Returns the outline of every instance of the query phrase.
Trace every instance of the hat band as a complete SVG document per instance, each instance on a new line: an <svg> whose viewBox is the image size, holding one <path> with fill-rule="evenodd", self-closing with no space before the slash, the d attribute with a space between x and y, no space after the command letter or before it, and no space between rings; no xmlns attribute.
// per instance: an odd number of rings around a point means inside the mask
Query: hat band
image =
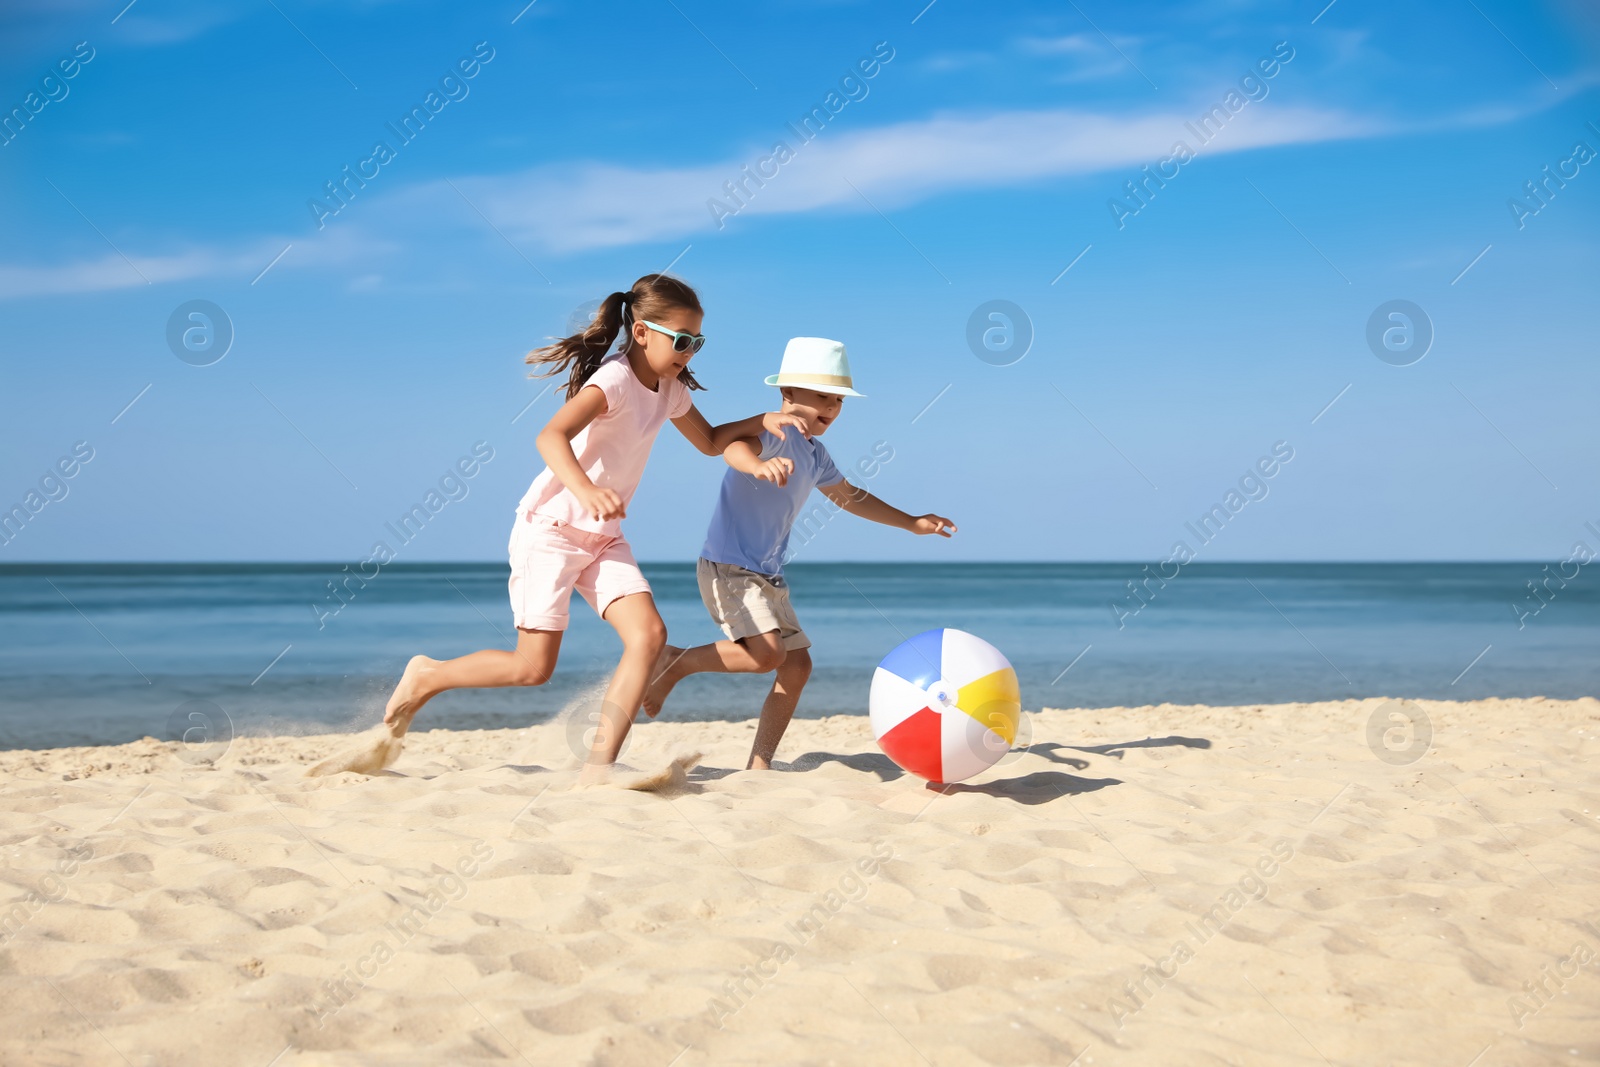
<svg viewBox="0 0 1600 1067"><path fill-rule="evenodd" d="M780 373L777 377L778 386L791 385L828 385L849 388L853 387L852 377L844 375L796 373Z"/></svg>

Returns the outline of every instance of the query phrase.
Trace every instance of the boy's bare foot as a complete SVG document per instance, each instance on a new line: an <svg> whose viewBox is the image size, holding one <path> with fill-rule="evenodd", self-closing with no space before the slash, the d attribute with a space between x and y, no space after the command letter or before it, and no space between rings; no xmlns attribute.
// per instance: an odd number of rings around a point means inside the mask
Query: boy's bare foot
<svg viewBox="0 0 1600 1067"><path fill-rule="evenodd" d="M674 673L674 669L686 650L668 644L663 650L653 670L651 679L642 702L642 708L648 717L655 718L661 710L667 697L679 679Z"/></svg>
<svg viewBox="0 0 1600 1067"><path fill-rule="evenodd" d="M771 763L770 759L758 755L752 754L747 764L746 770L771 770Z"/></svg>
<svg viewBox="0 0 1600 1067"><path fill-rule="evenodd" d="M411 658L386 706L383 722L390 727L395 737L404 736L413 717L425 702L425 698L419 700L419 674L437 663L423 654Z"/></svg>

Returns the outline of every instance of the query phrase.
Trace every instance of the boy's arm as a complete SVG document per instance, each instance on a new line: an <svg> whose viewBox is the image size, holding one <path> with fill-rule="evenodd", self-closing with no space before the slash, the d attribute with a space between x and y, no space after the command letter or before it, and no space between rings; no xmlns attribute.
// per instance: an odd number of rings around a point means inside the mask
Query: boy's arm
<svg viewBox="0 0 1600 1067"><path fill-rule="evenodd" d="M948 538L958 529L950 519L933 514L913 516L890 505L863 489L843 480L832 485L819 486L819 490L840 508L859 517L919 534L936 534Z"/></svg>
<svg viewBox="0 0 1600 1067"><path fill-rule="evenodd" d="M691 406L685 413L672 421L674 425L686 439L705 455L712 456L722 455L731 443L742 438L756 438L764 430L783 439L785 426L795 429L803 434L806 429L804 422L795 416L776 412L768 412L713 427L695 406Z"/></svg>

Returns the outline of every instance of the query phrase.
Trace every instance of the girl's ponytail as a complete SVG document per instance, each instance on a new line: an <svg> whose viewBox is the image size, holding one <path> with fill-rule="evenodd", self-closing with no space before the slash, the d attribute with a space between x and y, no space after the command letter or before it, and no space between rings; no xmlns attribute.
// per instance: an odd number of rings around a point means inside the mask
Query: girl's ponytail
<svg viewBox="0 0 1600 1067"><path fill-rule="evenodd" d="M568 400L576 395L601 364L622 328L624 308L631 294L614 292L601 303L592 320L582 331L530 352L525 361L536 366L543 365L547 367L540 376L552 376L568 370L566 396Z"/></svg>
<svg viewBox="0 0 1600 1067"><path fill-rule="evenodd" d="M624 335L620 351L625 351L632 342L630 332L636 318L656 320L672 309L702 310L696 293L687 283L666 274L654 274L639 278L628 292L614 292L603 300L590 322L582 331L530 352L525 359L528 364L547 368L535 376L552 376L567 370L566 398L570 400L578 394L609 353L619 334ZM690 389L703 389L685 367L678 378Z"/></svg>

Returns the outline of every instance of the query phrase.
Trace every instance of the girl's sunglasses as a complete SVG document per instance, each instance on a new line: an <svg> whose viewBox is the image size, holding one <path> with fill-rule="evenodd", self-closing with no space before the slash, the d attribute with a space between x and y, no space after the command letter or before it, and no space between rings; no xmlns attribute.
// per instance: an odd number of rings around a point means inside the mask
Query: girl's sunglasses
<svg viewBox="0 0 1600 1067"><path fill-rule="evenodd" d="M680 353L684 352L697 353L705 343L705 336L701 334L690 334L671 330L647 320L639 320L643 325L652 330L671 337L673 350Z"/></svg>

